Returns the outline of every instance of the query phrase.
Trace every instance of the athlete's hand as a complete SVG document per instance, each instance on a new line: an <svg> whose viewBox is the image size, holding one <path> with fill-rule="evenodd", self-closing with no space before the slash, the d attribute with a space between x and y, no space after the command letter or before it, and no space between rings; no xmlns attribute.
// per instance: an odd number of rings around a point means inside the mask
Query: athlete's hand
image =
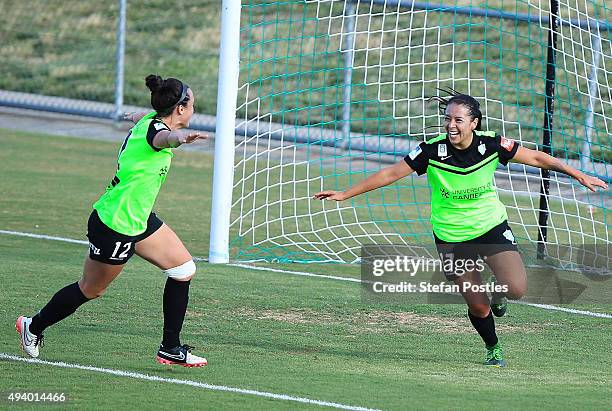
<svg viewBox="0 0 612 411"><path fill-rule="evenodd" d="M206 134L198 132L191 132L189 133L185 133L182 137L180 141L181 144L189 144L194 142L198 140L204 140L210 137Z"/></svg>
<svg viewBox="0 0 612 411"><path fill-rule="evenodd" d="M135 124L143 117L148 113L145 112L131 112L127 113L122 114L122 120L129 121L133 122Z"/></svg>
<svg viewBox="0 0 612 411"><path fill-rule="evenodd" d="M134 117L136 113L135 113L129 112L131 113L123 113L122 118L122 120L126 121L130 121L135 123L134 118L136 117Z"/></svg>
<svg viewBox="0 0 612 411"><path fill-rule="evenodd" d="M594 192L596 191L595 187L599 187L604 189L606 190L608 189L608 185L603 181L596 177L591 176L583 173L582 175L577 178L577 179L582 185L586 187L590 190Z"/></svg>
<svg viewBox="0 0 612 411"><path fill-rule="evenodd" d="M343 201L347 199L346 193L339 191L325 190L314 195L314 199L321 200L328 200Z"/></svg>

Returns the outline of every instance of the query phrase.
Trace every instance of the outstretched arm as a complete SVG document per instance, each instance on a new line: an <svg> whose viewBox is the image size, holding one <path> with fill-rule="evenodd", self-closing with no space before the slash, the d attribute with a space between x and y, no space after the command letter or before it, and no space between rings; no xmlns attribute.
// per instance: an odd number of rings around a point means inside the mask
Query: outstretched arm
<svg viewBox="0 0 612 411"><path fill-rule="evenodd" d="M608 189L607 184L598 178L586 174L564 163L558 159L540 151L529 149L521 146L511 160L513 162L529 165L543 169L551 170L563 173L572 177L590 190L595 191L595 187L600 187L604 189Z"/></svg>
<svg viewBox="0 0 612 411"><path fill-rule="evenodd" d="M208 138L208 135L203 133L197 132L185 132L177 130L170 131L168 130L162 130L157 133L153 139L153 145L158 148L174 148L178 147L183 144L188 144L192 143L197 140L204 139Z"/></svg>
<svg viewBox="0 0 612 411"><path fill-rule="evenodd" d="M314 195L314 199L324 200L325 199L329 200L342 201L372 190L391 184L396 181L413 173L415 171L403 160L393 165L381 170L367 178L356 185L343 192L328 190L320 192Z"/></svg>
<svg viewBox="0 0 612 411"><path fill-rule="evenodd" d="M135 124L143 118L149 112L131 112L129 113L124 113L123 115L123 119L129 121L133 122Z"/></svg>

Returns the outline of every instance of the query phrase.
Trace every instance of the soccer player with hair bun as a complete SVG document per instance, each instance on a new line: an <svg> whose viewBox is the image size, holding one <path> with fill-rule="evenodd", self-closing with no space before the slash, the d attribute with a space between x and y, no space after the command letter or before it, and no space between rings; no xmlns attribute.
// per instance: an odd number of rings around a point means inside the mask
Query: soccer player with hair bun
<svg viewBox="0 0 612 411"><path fill-rule="evenodd" d="M453 272L445 272L446 277L459 286L468 308L468 316L473 326L484 341L486 349L485 365L501 367L505 366L502 348L496 333L493 315L503 316L507 310L506 298L519 299L526 293L526 275L525 268L508 222L505 208L499 199L494 184L494 173L499 163L505 165L510 161L567 174L592 191L599 187L607 190L607 185L598 178L587 175L576 169L545 153L523 147L513 140L502 136L493 131L481 131L482 114L479 103L473 97L451 91L449 97L433 97L438 103L444 118L445 133L421 143L401 161L376 173L345 191L323 191L315 194L314 199L343 201L366 192L388 185L415 172L419 175L426 173L431 189L431 220L436 247L442 256L452 255L454 259L476 259L482 257L494 273L497 285L507 287L507 294L493 294L493 300L489 301L488 294L471 290L463 291L462 283L482 284L479 271L473 270L459 276Z"/></svg>
<svg viewBox="0 0 612 411"><path fill-rule="evenodd" d="M31 357L38 357L45 329L71 315L83 304L102 295L110 284L120 273L127 262L134 253L161 269L167 277L163 297L163 311L164 321L162 342L155 359L162 364L175 364L188 367L207 365L207 360L191 353L192 347L180 343L179 337L187 308L190 281L196 270L192 257L178 236L152 212L157 196L169 170L173 153L172 149L208 137L201 133L180 131L188 126L194 111L195 98L191 88L178 79L149 75L144 82L151 93L151 105L154 110L148 113L130 114L125 117L135 123L119 149L117 170L106 190L94 205L88 223L89 254L86 258L81 279L59 290L43 308L33 317L21 316L17 319L16 326L23 351Z"/></svg>

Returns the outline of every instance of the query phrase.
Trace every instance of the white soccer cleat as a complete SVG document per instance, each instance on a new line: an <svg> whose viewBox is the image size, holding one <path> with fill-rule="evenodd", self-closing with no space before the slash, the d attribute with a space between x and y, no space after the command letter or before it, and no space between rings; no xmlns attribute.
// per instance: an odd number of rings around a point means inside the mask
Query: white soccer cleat
<svg viewBox="0 0 612 411"><path fill-rule="evenodd" d="M158 363L170 365L180 365L184 367L199 367L207 365L207 358L199 357L191 353L191 349L195 348L185 344L184 345L171 348L171 349L166 348L162 345L157 353L156 359Z"/></svg>
<svg viewBox="0 0 612 411"><path fill-rule="evenodd" d="M23 316L20 316L17 320L15 327L17 331L20 335L20 344L22 349L25 353L31 357L36 358L39 356L39 348L42 344L43 340L43 335L38 336L34 334L29 331L29 327L31 323L31 318Z"/></svg>

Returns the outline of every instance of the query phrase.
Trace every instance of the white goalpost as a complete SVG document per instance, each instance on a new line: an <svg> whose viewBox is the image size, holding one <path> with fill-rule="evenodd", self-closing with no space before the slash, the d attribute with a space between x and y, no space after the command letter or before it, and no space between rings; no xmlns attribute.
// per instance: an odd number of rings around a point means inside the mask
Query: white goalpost
<svg viewBox="0 0 612 411"><path fill-rule="evenodd" d="M215 136L215 156L213 176L213 200L212 204L209 261L213 263L227 263L229 259L229 229L232 192L234 169L234 144L237 89L240 58L239 54L240 38L240 0L223 0L222 7L222 12L219 79L217 106L217 124Z"/></svg>

